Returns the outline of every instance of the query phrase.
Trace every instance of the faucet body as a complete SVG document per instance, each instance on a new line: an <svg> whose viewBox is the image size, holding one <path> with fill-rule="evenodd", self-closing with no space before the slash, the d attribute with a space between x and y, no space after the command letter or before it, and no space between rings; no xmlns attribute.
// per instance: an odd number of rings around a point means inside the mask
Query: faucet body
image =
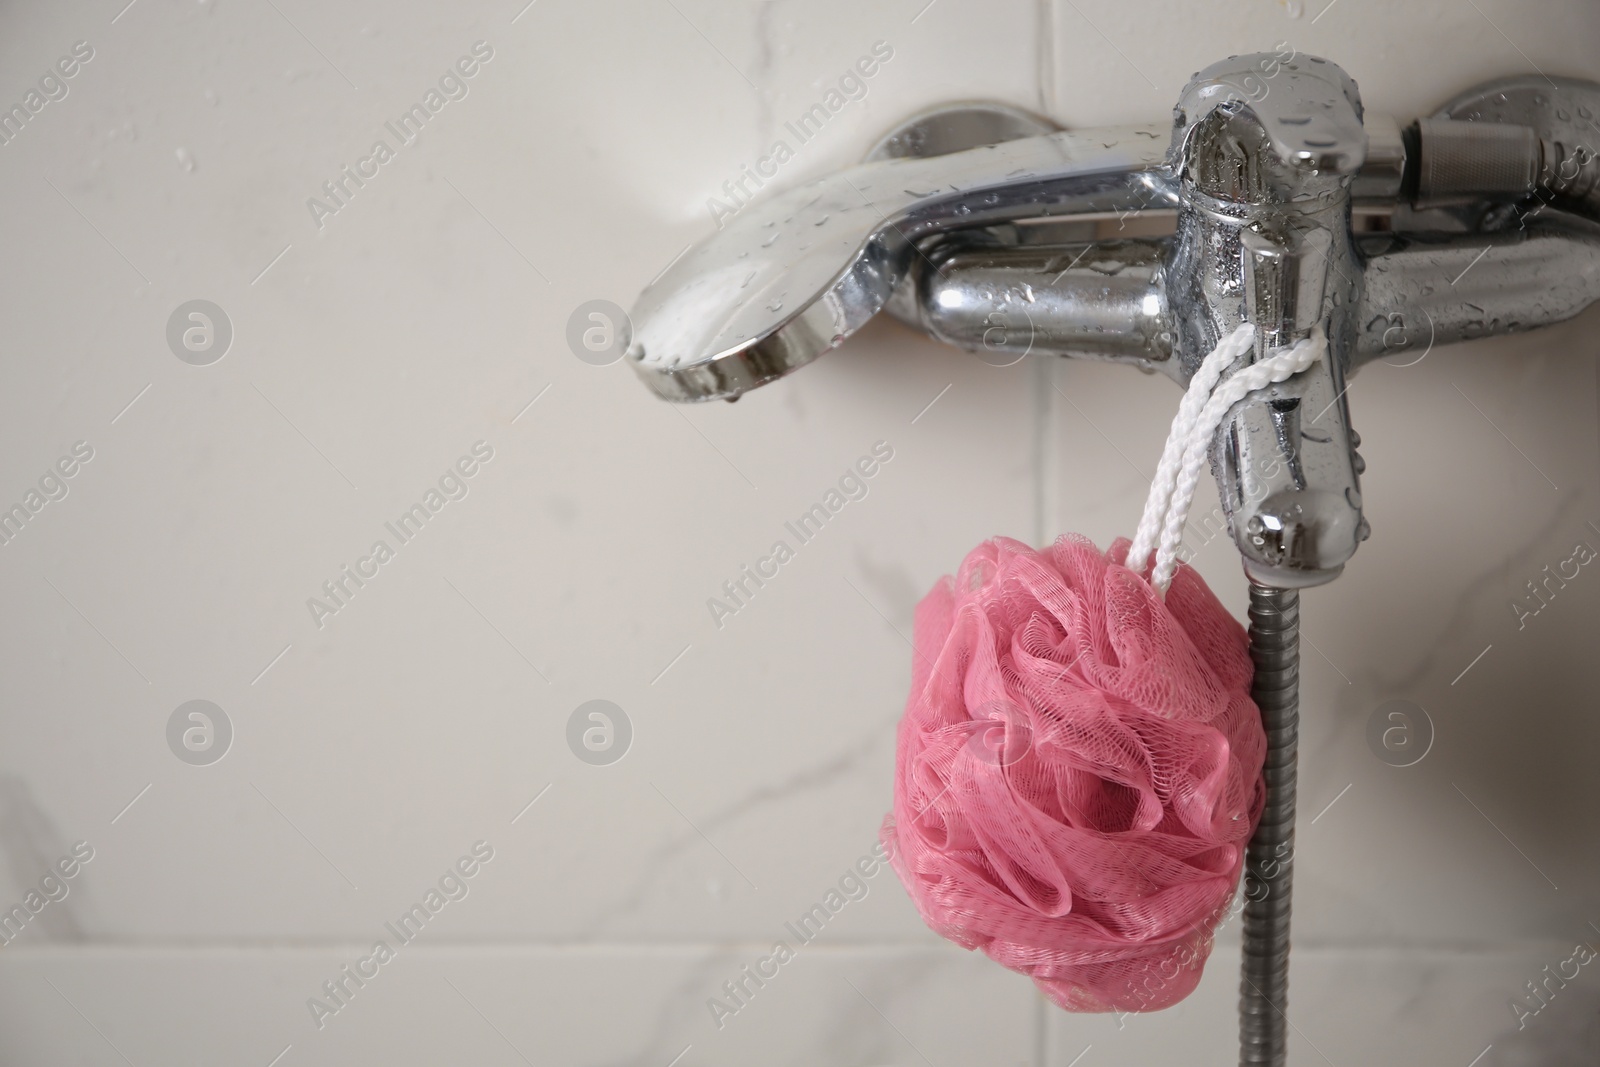
<svg viewBox="0 0 1600 1067"><path fill-rule="evenodd" d="M1248 574L1260 584L1288 588L1319 584L1337 575L1365 533L1344 389L1345 373L1355 341L1363 273L1351 235L1351 188L1366 157L1366 140L1357 88L1342 70L1319 59L1281 65L1270 84L1257 78L1258 56L1226 59L1195 76L1177 106L1170 154L1181 204L1167 263L1167 298L1186 379L1222 337L1246 320L1256 325L1258 356L1306 337L1319 324L1330 340L1327 359L1237 404L1218 432L1215 463L1222 499Z"/></svg>
<svg viewBox="0 0 1600 1067"><path fill-rule="evenodd" d="M1220 497L1247 574L1255 583L1281 588L1313 586L1334 579L1370 531L1359 487L1365 464L1349 416L1348 382L1368 362L1415 363L1438 345L1561 322L1600 297L1600 86L1569 79L1509 78L1463 93L1434 116L1406 125L1365 113L1355 84L1338 66L1316 57L1259 54L1231 57L1194 75L1167 124L1068 132L1005 107L964 106L931 111L884 140L868 163L750 205L646 288L635 309L629 360L649 388L670 401L730 399L798 368L839 343L879 310L999 366L1046 354L1124 362L1186 382L1217 340L1245 320L1257 326L1257 359L1322 327L1330 342L1326 360L1240 402L1224 421L1211 448Z"/></svg>

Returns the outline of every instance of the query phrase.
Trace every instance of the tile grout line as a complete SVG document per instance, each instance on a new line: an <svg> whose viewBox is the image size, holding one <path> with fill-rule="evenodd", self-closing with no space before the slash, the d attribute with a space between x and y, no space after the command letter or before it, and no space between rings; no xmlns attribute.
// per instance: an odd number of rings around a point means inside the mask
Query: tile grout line
<svg viewBox="0 0 1600 1067"><path fill-rule="evenodd" d="M1040 108L1046 118L1054 121L1055 107L1055 49L1053 0L1038 0L1038 32L1040 45L1037 58L1038 97Z"/></svg>

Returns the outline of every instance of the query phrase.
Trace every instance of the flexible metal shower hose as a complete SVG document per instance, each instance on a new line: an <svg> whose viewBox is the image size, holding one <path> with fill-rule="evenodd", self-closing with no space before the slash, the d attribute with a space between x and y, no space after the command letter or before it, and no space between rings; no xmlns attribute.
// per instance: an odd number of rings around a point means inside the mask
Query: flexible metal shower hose
<svg viewBox="0 0 1600 1067"><path fill-rule="evenodd" d="M1264 772L1266 795L1262 818L1246 852L1246 899L1242 922L1243 957L1240 1005L1240 1067L1281 1067L1286 1062L1288 974L1298 726L1298 592L1250 585L1250 648L1255 670L1252 695L1260 710L1268 744Z"/></svg>

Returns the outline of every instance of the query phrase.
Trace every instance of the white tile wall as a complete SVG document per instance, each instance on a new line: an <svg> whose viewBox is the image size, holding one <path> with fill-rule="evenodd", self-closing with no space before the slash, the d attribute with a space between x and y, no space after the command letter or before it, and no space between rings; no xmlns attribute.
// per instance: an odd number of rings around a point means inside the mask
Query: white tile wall
<svg viewBox="0 0 1600 1067"><path fill-rule="evenodd" d="M624 304L689 242L711 228L710 198L877 40L895 57L782 174L789 183L848 164L900 117L944 100L1005 99L1077 126L1163 116L1191 71L1223 55L1286 42L1345 64L1373 109L1413 114L1484 78L1527 69L1596 78L1600 12L1587 3L1300 1L1190 4L961 0L435 4L270 0L112 0L0 12L0 102L14 100L79 39L95 55L1 154L0 501L10 505L80 439L95 455L0 557L0 901L17 901L76 840L95 856L0 958L0 1062L7 1064L669 1064L1069 1064L1232 1062L1236 949L1230 932L1195 997L1157 1017L1070 1018L1044 1006L1026 981L937 940L885 874L720 1029L705 1005L871 846L886 806L913 604L982 537L1128 533L1176 396L1169 383L1098 365L991 367L879 321L818 365L736 404L677 409L652 400L623 366L589 367L565 348L567 316L591 298ZM1340 582L1307 595L1294 1062L1397 1064L1495 1065L1597 1062L1598 980L1587 971L1520 1032L1508 1002L1600 922L1595 635L1600 586L1577 582L1520 633L1507 602L1599 518L1595 314L1533 337L1441 350L1413 368L1371 367L1351 389L1374 535ZM719 630L704 603L879 440L895 450L870 489ZM495 848L469 889L320 1030L305 1003L479 839ZM494 452L455 500L319 630L304 605L479 440ZM494 54L425 130L318 228L305 204L479 40ZM1398 771L1366 751L1365 718L1393 696L1425 705L1438 728L1434 752ZM198 297L224 307L235 333L225 359L201 368L174 359L163 334L174 307ZM567 751L567 717L595 697L619 704L635 730L624 761L592 768ZM167 718L192 698L217 702L235 731L223 761L190 767L168 751ZM1221 540L1200 552L1200 567L1236 611L1243 585Z"/></svg>

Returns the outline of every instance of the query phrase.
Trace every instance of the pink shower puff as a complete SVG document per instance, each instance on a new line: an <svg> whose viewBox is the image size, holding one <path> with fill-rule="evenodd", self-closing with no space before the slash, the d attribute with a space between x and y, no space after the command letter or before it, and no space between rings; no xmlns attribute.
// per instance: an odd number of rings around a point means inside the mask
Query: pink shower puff
<svg viewBox="0 0 1600 1067"><path fill-rule="evenodd" d="M1031 977L1052 1000L1068 1011L1140 1011L1170 1007L1197 985L1217 922L1229 907L1263 802L1262 769L1267 741L1249 691L1253 671L1245 633L1191 568L1180 567L1164 601L1141 576L1123 566L1130 542L1120 539L1104 555L1088 539L1066 535L1044 552L1003 537L984 543L923 599L916 612L912 691L899 727L894 809L881 831L897 872L927 924L938 933Z"/></svg>

